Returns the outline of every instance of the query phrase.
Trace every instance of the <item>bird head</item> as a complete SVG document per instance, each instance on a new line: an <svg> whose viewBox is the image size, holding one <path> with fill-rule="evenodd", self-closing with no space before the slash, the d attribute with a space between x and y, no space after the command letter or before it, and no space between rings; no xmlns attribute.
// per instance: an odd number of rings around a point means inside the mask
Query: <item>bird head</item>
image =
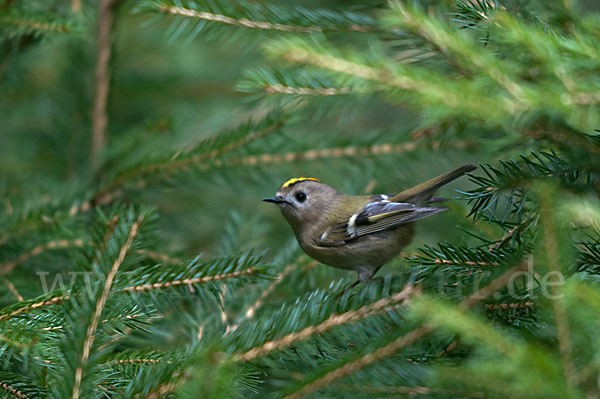
<svg viewBox="0 0 600 399"><path fill-rule="evenodd" d="M273 203L279 206L284 216L290 224L295 230L307 224L312 225L318 222L332 205L337 197L342 194L338 191L314 178L299 177L291 179L283 183L274 197L262 199L263 201Z"/></svg>

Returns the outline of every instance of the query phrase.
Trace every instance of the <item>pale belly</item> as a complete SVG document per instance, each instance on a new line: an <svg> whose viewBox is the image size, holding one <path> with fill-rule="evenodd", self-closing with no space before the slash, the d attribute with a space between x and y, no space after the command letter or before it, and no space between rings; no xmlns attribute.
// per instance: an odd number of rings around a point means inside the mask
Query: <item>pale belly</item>
<svg viewBox="0 0 600 399"><path fill-rule="evenodd" d="M377 233L361 237L342 245L331 247L325 247L304 243L299 240L302 249L310 256L318 261L327 265L342 269L357 270L364 268L375 269L390 261L402 251L411 241L414 234L414 224L408 224L396 229Z"/></svg>

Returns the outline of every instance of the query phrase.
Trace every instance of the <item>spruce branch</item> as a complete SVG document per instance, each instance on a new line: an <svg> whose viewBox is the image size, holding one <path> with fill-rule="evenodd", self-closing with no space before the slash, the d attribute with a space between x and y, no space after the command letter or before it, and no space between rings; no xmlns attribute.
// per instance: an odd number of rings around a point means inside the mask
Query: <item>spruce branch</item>
<svg viewBox="0 0 600 399"><path fill-rule="evenodd" d="M136 250L136 253L153 260L164 263L179 264L183 262L181 259L175 258L167 254L157 252L145 249Z"/></svg>
<svg viewBox="0 0 600 399"><path fill-rule="evenodd" d="M455 28L436 19L429 18L423 13L415 9L410 10L400 2L395 2L392 7L392 11L395 15L400 26L404 29L417 35L435 46L437 50L458 64L461 69L469 69L485 73L510 94L513 105L506 104L507 107L514 107L512 113L527 106L526 97L531 97L525 90L525 86L513 80L509 74L505 71L508 67L507 63L500 64L494 56L481 47L475 47L472 40L465 39L464 36L458 34Z"/></svg>
<svg viewBox="0 0 600 399"><path fill-rule="evenodd" d="M41 397L45 397L46 392L45 390L35 386L29 378L25 378L23 375L11 372L4 371L0 371L0 391L4 389L5 395L2 397L13 397L21 399L31 399Z"/></svg>
<svg viewBox="0 0 600 399"><path fill-rule="evenodd" d="M416 151L420 149L430 147L435 149L440 147L442 143L434 140L430 145L426 144L421 145L414 142L377 144L357 147L353 146L328 148L322 149L310 150L303 152L291 152L280 154L270 154L252 155L245 157L228 159L226 162L216 164L218 166L255 166L259 165L287 163L302 161L312 161L322 159L332 159L345 157L372 156L407 153ZM460 149L467 147L469 144L464 141L449 143L449 147Z"/></svg>
<svg viewBox="0 0 600 399"><path fill-rule="evenodd" d="M491 311L503 309L516 309L533 308L535 305L535 303L531 301L528 301L524 302L503 303L497 304L486 304L485 306L487 310L491 310Z"/></svg>
<svg viewBox="0 0 600 399"><path fill-rule="evenodd" d="M513 260L518 254L513 250L509 248L503 249L496 248L492 249L478 247L472 248L461 246L456 246L449 243L439 243L437 247L427 246L420 248L420 253L407 258L406 259L412 264L419 267L430 266L436 267L441 266L456 266L458 271L466 268L467 273L474 268L495 268L505 264Z"/></svg>
<svg viewBox="0 0 600 399"><path fill-rule="evenodd" d="M194 10L187 8L166 5L159 8L159 12L175 15L195 18L208 21L221 23L241 27L253 29L275 30L278 31L304 33L320 32L322 29L317 26L309 27L287 25L262 21L253 21L243 18L238 19L219 14Z"/></svg>
<svg viewBox="0 0 600 399"><path fill-rule="evenodd" d="M526 190L532 180L555 180L576 192L584 192L593 189L597 178L597 173L579 167L554 152L531 152L528 156L522 155L516 160L501 160L499 167L488 164L480 165L481 175L470 175L470 180L479 187L464 193L463 198L468 200L472 208L470 214L476 220L482 217L504 225L509 217L522 218L522 220L516 220L518 224L524 223L523 230L528 229L537 218L531 203L531 197ZM529 218L533 221L525 223Z"/></svg>
<svg viewBox="0 0 600 399"><path fill-rule="evenodd" d="M0 24L16 26L28 32L70 32L71 28L67 25L22 19L12 17L4 16L0 18Z"/></svg>
<svg viewBox="0 0 600 399"><path fill-rule="evenodd" d="M180 151L174 154L170 154L167 158L156 160L146 165L139 165L121 173L111 182L103 188L96 194L93 202L106 203L114 199L114 191L133 180L161 173L170 174L187 170L192 167L201 168L209 168L212 163L219 164L219 157L231 151L244 146L253 141L257 140L277 131L285 124L285 119L277 113L273 113L257 124L248 123L235 130L219 134L204 140L194 148L184 152Z"/></svg>
<svg viewBox="0 0 600 399"><path fill-rule="evenodd" d="M537 224L537 219L528 218L513 227L503 236L497 241L488 248L491 250L496 250L504 246L508 243L514 239L531 224Z"/></svg>
<svg viewBox="0 0 600 399"><path fill-rule="evenodd" d="M189 29L193 39L203 28L203 22L245 29L264 31L271 31L301 34L306 34L335 31L363 33L377 30L377 26L372 18L364 14L348 12L338 13L332 10L307 10L301 7L296 7L292 10L274 4L267 6L239 1L234 5L227 2L216 3L207 1L188 2L185 5L176 1L145 1L136 8L138 12L156 12L173 15L198 22L196 26ZM178 37L186 28L186 24L182 24L173 29Z"/></svg>
<svg viewBox="0 0 600 399"><path fill-rule="evenodd" d="M544 239L544 247L549 270L560 275L564 270L563 265L566 257L564 253L559 253L559 250L564 247L559 241L558 231L559 227L556 220L556 200L557 196L556 191L553 187L545 186L537 186L538 199L540 204L540 213ZM577 381L577 376L573 356L571 342L571 335L565 302L559 286L551 285L553 298L552 303L556 323L559 351L566 379L569 386L575 388Z"/></svg>
<svg viewBox="0 0 600 399"><path fill-rule="evenodd" d="M190 286L203 283L223 280L245 276L252 276L257 270L256 266L247 269L213 276L208 276L169 281L160 283L155 283L128 287L123 290L126 292L140 292L180 286Z"/></svg>
<svg viewBox="0 0 600 399"><path fill-rule="evenodd" d="M434 328L428 325L423 325L401 336L390 343L374 351L329 372L323 376L303 386L292 394L285 396L285 399L300 399L308 394L331 384L337 380L361 369L395 353L399 350L411 345L421 338L432 332ZM459 309L466 310L472 308L506 285L511 279L514 273L527 268L524 262L507 271L495 279L488 285L482 288L458 304Z"/></svg>
<svg viewBox="0 0 600 399"><path fill-rule="evenodd" d="M23 350L32 347L34 344L33 340L32 342L26 343L19 342L11 338L4 335L0 332L0 341L4 343L9 346L19 349Z"/></svg>
<svg viewBox="0 0 600 399"><path fill-rule="evenodd" d="M122 277L117 278L119 285L124 286L119 292L128 294L182 287L191 287L195 285L224 281L245 281L249 278L256 279L268 278L272 276L260 265L260 258L248 253L239 257L219 258L205 262L193 262L189 264L184 264L179 260L175 263L171 264L169 273L165 273L162 266L155 266L141 267L129 272L122 273ZM58 305L70 299L70 295L60 295L54 292L53 294L14 305L0 311L0 322L7 321L20 315L48 307ZM128 282L133 283L133 285L124 285Z"/></svg>
<svg viewBox="0 0 600 399"><path fill-rule="evenodd" d="M260 265L261 259L249 252L236 257L229 257L217 258L203 262L194 261L189 264L171 264L169 271L165 272L163 267L159 266L141 267L131 272L125 273L120 284L128 284L122 289L122 293L137 293L181 287L187 287L193 292L192 286L217 282L239 282L271 277L264 266Z"/></svg>
<svg viewBox="0 0 600 399"><path fill-rule="evenodd" d="M380 300L352 311L337 315L332 315L326 320L320 324L315 326L310 326L296 333L289 334L275 341L269 341L258 347L249 350L244 353L237 356L237 359L241 361L249 361L258 357L263 356L275 350L281 349L298 341L306 339L313 335L320 334L334 327L355 321L369 316L380 311L393 304L405 304L411 296L418 295L419 290L410 285L406 285L403 290L389 297Z"/></svg>
<svg viewBox="0 0 600 399"><path fill-rule="evenodd" d="M505 8L499 1L493 0L456 0L454 1L457 12L453 13L453 21L463 24L463 26L468 28L486 31L486 26L481 26L491 21L492 13L497 10L504 10Z"/></svg>
<svg viewBox="0 0 600 399"><path fill-rule="evenodd" d="M74 21L66 19L55 18L49 18L45 15L32 15L24 10L11 9L7 12L0 12L0 26L3 26L5 30L1 36L15 37L29 35L40 36L57 33L60 34L66 34L71 33L76 29L76 25Z"/></svg>
<svg viewBox="0 0 600 399"><path fill-rule="evenodd" d="M83 246L83 240L79 239L69 240L63 239L61 240L53 240L37 246L30 250L22 254L14 260L0 265L0 276L8 274L16 267L22 264L30 258L39 255L47 250L62 249L74 247L79 247Z"/></svg>
<svg viewBox="0 0 600 399"><path fill-rule="evenodd" d="M290 395L285 396L284 399L301 399L306 395L314 391L322 388L345 376L357 371L379 360L391 355L401 349L412 344L419 339L432 331L432 327L424 326L413 330L397 339L391 343L383 347L378 349L374 352L366 355L353 362L347 364L326 374L325 376L306 385L296 392Z"/></svg>
<svg viewBox="0 0 600 399"><path fill-rule="evenodd" d="M266 290L263 291L260 296L252 305L248 307L244 314L243 318L239 320L228 328L226 335L238 329L240 325L244 320L251 319L255 315L257 310L261 307L264 301L275 289L283 280L290 273L298 268L298 263L294 263L289 265L280 273L276 277L274 281L270 283Z"/></svg>
<svg viewBox="0 0 600 399"><path fill-rule="evenodd" d="M110 366L119 365L155 365L161 363L165 363L170 364L174 363L172 359L175 357L173 353L166 353L157 351L141 350L126 350L103 360L103 364Z"/></svg>
<svg viewBox="0 0 600 399"><path fill-rule="evenodd" d="M119 254L106 278L102 293L97 302L95 310L90 323L88 326L79 365L75 372L75 379L72 395L73 399L78 399L80 395L80 390L84 367L89 358L94 340L94 336L100 320L100 318L106 304L107 300L118 271L131 247L135 238L138 234L139 228L143 220L143 216L139 216L137 221L132 224L130 229L128 238L124 246L120 249Z"/></svg>
<svg viewBox="0 0 600 399"><path fill-rule="evenodd" d="M13 309L10 307L7 309L3 309L4 313L0 315L0 322L6 321L11 319L21 314L26 313L39 308L56 305L61 303L64 301L69 299L69 295L50 296L50 298L40 301L27 301L24 305L23 303L19 303L17 308Z"/></svg>
<svg viewBox="0 0 600 399"><path fill-rule="evenodd" d="M476 118L482 109L486 109L487 123L501 119L520 111L504 98L491 98L489 93L484 94L474 90L466 97L458 94L467 90L460 80L448 80L445 73L434 71L417 66L411 66L393 62L378 53L372 54L356 51L341 53L338 49L312 41L296 39L283 39L270 43L266 50L271 56L294 63L302 64L345 75L346 78L358 79L354 84L359 87L382 88L391 95L419 106L435 104L441 108L446 108L449 112Z"/></svg>
<svg viewBox="0 0 600 399"><path fill-rule="evenodd" d="M316 89L304 87L296 87L284 86L279 84L267 85L269 86L264 87L265 92L268 94L275 94L273 93L283 94L309 96L334 96L352 94L357 92L348 87L336 88L328 88Z"/></svg>
<svg viewBox="0 0 600 399"><path fill-rule="evenodd" d="M600 270L600 237L592 240L579 242L577 246L577 271L586 271L590 273L598 274Z"/></svg>
<svg viewBox="0 0 600 399"><path fill-rule="evenodd" d="M294 96L324 97L337 96L344 96L356 94L371 94L376 92L385 90L385 87L373 87L362 82L349 81L319 70L313 70L297 69L293 70L287 69L278 69L274 70L263 68L246 73L244 80L237 85L237 89L244 92L263 92L268 95L277 94L282 94Z"/></svg>

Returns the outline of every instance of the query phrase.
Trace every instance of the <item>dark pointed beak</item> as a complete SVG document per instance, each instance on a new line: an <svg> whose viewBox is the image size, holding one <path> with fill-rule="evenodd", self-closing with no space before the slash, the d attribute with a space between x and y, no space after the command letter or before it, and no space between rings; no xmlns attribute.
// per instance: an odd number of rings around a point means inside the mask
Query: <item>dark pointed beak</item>
<svg viewBox="0 0 600 399"><path fill-rule="evenodd" d="M281 196L275 196L277 197L267 198L263 198L262 201L278 204L286 202Z"/></svg>

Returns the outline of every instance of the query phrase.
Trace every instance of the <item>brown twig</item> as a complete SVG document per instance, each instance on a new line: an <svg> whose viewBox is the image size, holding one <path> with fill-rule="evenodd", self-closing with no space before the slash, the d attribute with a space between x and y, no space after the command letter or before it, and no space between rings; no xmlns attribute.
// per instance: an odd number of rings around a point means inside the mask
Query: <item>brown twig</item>
<svg viewBox="0 0 600 399"><path fill-rule="evenodd" d="M91 351L99 321L117 273L133 243L133 242L139 231L139 227L143 220L141 215L136 222L132 224L127 241L121 248L118 256L112 266L110 271L107 276L102 293L96 304L96 308L90 323L88 326L79 365L75 372L75 379L72 397L74 399L78 399L80 395L80 390L83 374L83 368L87 362Z"/></svg>

